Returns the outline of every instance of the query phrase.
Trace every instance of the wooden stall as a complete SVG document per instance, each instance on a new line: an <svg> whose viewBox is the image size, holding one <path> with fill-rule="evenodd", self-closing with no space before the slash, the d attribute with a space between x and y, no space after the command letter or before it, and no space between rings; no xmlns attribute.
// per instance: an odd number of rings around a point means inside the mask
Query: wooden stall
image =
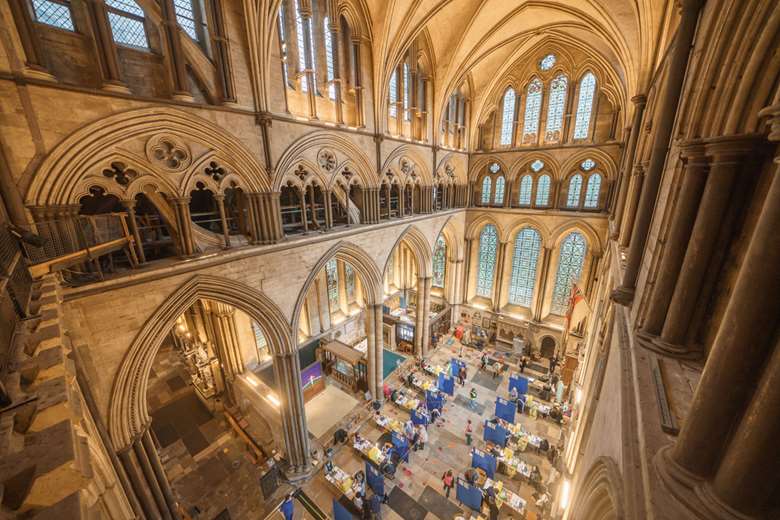
<svg viewBox="0 0 780 520"><path fill-rule="evenodd" d="M368 390L367 379L367 367L365 362L363 353L338 340L332 340L321 344L321 352L323 367L325 373L354 391L354 392Z"/></svg>

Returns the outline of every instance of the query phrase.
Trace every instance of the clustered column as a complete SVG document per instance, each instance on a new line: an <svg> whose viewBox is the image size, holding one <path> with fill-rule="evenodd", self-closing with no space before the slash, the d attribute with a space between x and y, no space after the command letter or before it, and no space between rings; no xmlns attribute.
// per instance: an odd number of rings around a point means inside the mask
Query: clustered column
<svg viewBox="0 0 780 520"><path fill-rule="evenodd" d="M497 254L496 277L495 289L493 305L493 310L495 313L499 313L501 309L501 302L503 295L503 283L507 242L500 242Z"/></svg>
<svg viewBox="0 0 780 520"><path fill-rule="evenodd" d="M311 459L303 396L300 381L300 362L297 352L293 353L276 355L273 362L275 376L281 396L280 412L285 440L289 470L288 478L295 479L307 476L311 468Z"/></svg>
<svg viewBox="0 0 780 520"><path fill-rule="evenodd" d="M249 227L253 244L272 244L280 241L283 237L283 232L281 223L280 192L257 192L247 194Z"/></svg>
<svg viewBox="0 0 780 520"><path fill-rule="evenodd" d="M427 357L430 341L430 337L429 333L430 325L430 295L432 284L432 277L428 277L418 276L417 283L417 303L415 329L415 350L418 356L423 357Z"/></svg>
<svg viewBox="0 0 780 520"><path fill-rule="evenodd" d="M629 186L629 181L633 171L634 161L644 110L647 100L646 95L637 95L631 99L635 106L633 119L628 142L625 152L626 156L620 176L620 182L617 199L615 207L615 213L611 216L615 225L613 239L617 239L619 235L623 217L624 208Z"/></svg>
<svg viewBox="0 0 780 520"><path fill-rule="evenodd" d="M545 294L546 292L552 256L552 247L544 246L541 252L541 258L538 265L540 270L538 287L536 292L533 310L533 322L541 322Z"/></svg>
<svg viewBox="0 0 780 520"><path fill-rule="evenodd" d="M177 230L178 232L178 242L179 254L183 257L188 257L194 255L195 250L195 246L192 234L192 225L189 205L190 201L190 197L178 197L173 199Z"/></svg>
<svg viewBox="0 0 780 520"><path fill-rule="evenodd" d="M780 157L776 157L770 184L737 276L736 281L699 382L684 425L674 446L661 451L658 465L662 476L670 490L693 508L705 510L703 516L709 518L736 518L735 513L750 516L765 512L780 480L780 467L775 462L780 456L780 446L777 442L780 432L780 348L777 336L777 295L780 290L780 234L776 231L780 218ZM780 105L767 112L776 116L770 141L780 142ZM704 496L703 500L687 500L693 496ZM711 171L710 178L715 174L724 175L723 171Z"/></svg>
<svg viewBox="0 0 780 520"><path fill-rule="evenodd" d="M157 451L148 428L124 449L117 452L123 468L129 479L134 493L137 497L146 518L162 518L168 520L179 520L177 505L158 456Z"/></svg>

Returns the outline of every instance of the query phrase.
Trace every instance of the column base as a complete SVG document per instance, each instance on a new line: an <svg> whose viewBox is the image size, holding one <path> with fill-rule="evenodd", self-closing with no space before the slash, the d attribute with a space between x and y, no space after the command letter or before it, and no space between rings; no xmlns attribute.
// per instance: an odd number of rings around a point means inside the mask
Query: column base
<svg viewBox="0 0 780 520"><path fill-rule="evenodd" d="M663 340L659 336L640 329L636 334L636 338L639 345L646 349L667 357L685 360L694 360L701 357L701 353L695 350L691 350L689 346L669 343Z"/></svg>
<svg viewBox="0 0 780 520"><path fill-rule="evenodd" d="M172 98L173 99L177 101L181 101L190 103L195 101L194 97L190 94L185 92L178 92L173 95Z"/></svg>
<svg viewBox="0 0 780 520"><path fill-rule="evenodd" d="M308 465L302 468L300 467L294 467L286 463L280 468L285 480L290 483L298 483L306 480L312 476L314 472L314 468L312 465Z"/></svg>
<svg viewBox="0 0 780 520"><path fill-rule="evenodd" d="M612 291L610 295L610 299L617 304L625 306L630 307L634 299L635 289L623 286L619 286Z"/></svg>
<svg viewBox="0 0 780 520"><path fill-rule="evenodd" d="M107 82L102 85L102 90L110 92L118 93L123 94L130 94L131 92L127 86L122 83L116 82Z"/></svg>
<svg viewBox="0 0 780 520"><path fill-rule="evenodd" d="M27 65L23 71L23 75L28 78L33 79L49 81L57 81L56 77L44 69L33 66Z"/></svg>
<svg viewBox="0 0 780 520"><path fill-rule="evenodd" d="M664 489L672 495L678 504L686 510L688 517L703 520L755 520L759 517L747 515L737 511L725 504L716 496L707 482L703 479L693 474L675 462L671 457L672 445L667 445L659 450L653 460L654 467Z"/></svg>

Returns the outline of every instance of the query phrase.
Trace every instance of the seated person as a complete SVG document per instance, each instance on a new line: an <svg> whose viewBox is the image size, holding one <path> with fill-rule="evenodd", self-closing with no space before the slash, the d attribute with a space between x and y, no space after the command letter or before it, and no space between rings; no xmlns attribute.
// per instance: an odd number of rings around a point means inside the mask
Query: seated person
<svg viewBox="0 0 780 520"><path fill-rule="evenodd" d="M464 473L464 479L471 485L472 485L476 484L478 477L478 475L476 471L472 468L468 468Z"/></svg>
<svg viewBox="0 0 780 520"><path fill-rule="evenodd" d="M391 400L395 402L398 398L400 393L398 389L394 389L391 393Z"/></svg>
<svg viewBox="0 0 780 520"><path fill-rule="evenodd" d="M437 408L435 408L431 410L431 422L435 424L439 418L440 418L441 414L440 410Z"/></svg>
<svg viewBox="0 0 780 520"><path fill-rule="evenodd" d="M509 393L510 401L516 403L519 397L518 393L517 388L513 386Z"/></svg>
<svg viewBox="0 0 780 520"><path fill-rule="evenodd" d="M415 385L414 384L415 376L414 372L410 372L408 376L407 377L407 384L411 386Z"/></svg>
<svg viewBox="0 0 780 520"><path fill-rule="evenodd" d="M362 438L358 432L355 432L354 435L354 439L353 444L358 444L362 443L364 439Z"/></svg>

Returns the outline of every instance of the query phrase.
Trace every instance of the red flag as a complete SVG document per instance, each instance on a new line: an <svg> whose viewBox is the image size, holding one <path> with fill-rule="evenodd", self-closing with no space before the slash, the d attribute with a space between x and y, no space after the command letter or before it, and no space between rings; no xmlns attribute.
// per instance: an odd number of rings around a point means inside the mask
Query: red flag
<svg viewBox="0 0 780 520"><path fill-rule="evenodd" d="M582 320L590 314L591 310L583 292L575 282L572 286L568 310L566 315L567 321L567 331L576 328Z"/></svg>

